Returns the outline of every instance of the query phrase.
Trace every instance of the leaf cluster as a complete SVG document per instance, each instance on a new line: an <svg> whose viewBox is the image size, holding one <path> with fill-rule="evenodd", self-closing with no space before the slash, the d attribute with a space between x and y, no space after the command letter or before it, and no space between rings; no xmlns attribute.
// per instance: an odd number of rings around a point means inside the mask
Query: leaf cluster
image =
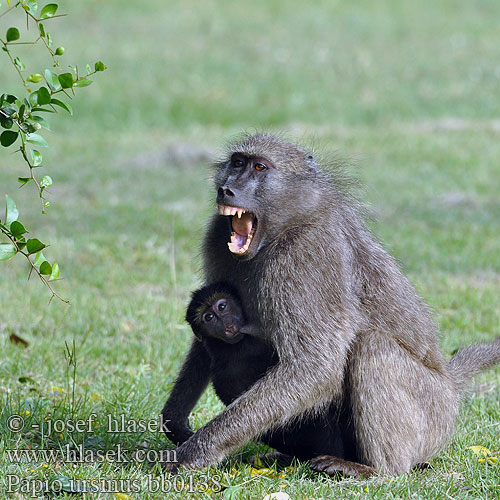
<svg viewBox="0 0 500 500"><path fill-rule="evenodd" d="M45 190L54 183L49 175L38 176L38 169L44 167L42 153L36 148L48 148L48 143L44 136L44 131L51 131L47 115L63 110L72 115L73 111L69 101L75 96L75 89L89 86L94 82L90 77L107 69L103 62L98 61L92 67L87 63L85 72L81 73L77 65L68 65L68 70L61 69L59 57L64 56L65 50L61 45L53 50L53 39L46 27L46 22L61 15L57 14L59 4L47 3L40 10L37 0L19 0L8 7L0 16L13 13L21 13L25 18L27 32L31 26L36 29L37 37L34 41L20 42L21 36L20 29L16 26L9 27L3 37L0 33L0 47L9 59L22 81L26 94L21 96L6 92L0 94L0 145L5 148L16 147L12 152L21 154L30 174L17 178L22 187L30 183L35 186L42 205L42 214L46 213L50 205L45 198ZM26 255L32 267L52 292L52 296L57 295L48 282L59 278L59 267L57 263L51 265L43 256L41 250L47 246L35 238L28 239L24 236L27 232L22 223L17 220L18 213L14 200L6 195L7 203L4 222L0 224L0 233L10 241L6 243L0 243L0 261L8 260L18 253ZM20 45L42 45L48 52L52 60L52 67L38 72L28 72L25 63L13 51ZM29 258L35 254L34 261Z"/></svg>

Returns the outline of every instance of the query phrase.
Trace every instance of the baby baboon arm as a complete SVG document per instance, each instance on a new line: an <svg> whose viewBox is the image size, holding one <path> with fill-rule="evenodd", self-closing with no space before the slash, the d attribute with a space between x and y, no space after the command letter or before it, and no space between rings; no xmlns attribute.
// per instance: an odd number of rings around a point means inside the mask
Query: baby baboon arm
<svg viewBox="0 0 500 500"><path fill-rule="evenodd" d="M169 397L162 411L165 432L168 438L177 445L189 439L193 433L189 425L188 417L209 382L210 365L209 356L204 347L199 341L194 340Z"/></svg>

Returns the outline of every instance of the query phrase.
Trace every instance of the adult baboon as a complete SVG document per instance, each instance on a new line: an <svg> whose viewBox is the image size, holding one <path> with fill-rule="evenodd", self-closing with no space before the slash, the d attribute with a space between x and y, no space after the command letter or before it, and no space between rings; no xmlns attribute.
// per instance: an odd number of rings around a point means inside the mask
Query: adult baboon
<svg viewBox="0 0 500 500"><path fill-rule="evenodd" d="M311 461L312 468L330 473L337 471L362 476L377 470L387 474L403 473L434 456L446 443L453 430L461 391L470 376L500 360L500 340L460 350L447 364L439 350L435 326L429 310L400 271L395 261L372 236L360 219L353 204L337 185L334 177L323 172L310 154L271 135L260 134L246 137L231 147L227 158L217 165L215 177L218 211L211 221L204 241L204 268L206 283L225 280L238 290L250 322L257 323L278 354L279 362L221 413L200 429L177 449L178 464L166 464L166 470L173 470L180 465L196 468L218 463L231 451L272 429L310 412L319 414L337 405L345 451L343 457L319 456ZM200 392L207 382L200 342L194 341L182 370L193 375L183 382L187 390ZM190 404L179 404L175 412L166 416L176 422L186 422Z"/></svg>

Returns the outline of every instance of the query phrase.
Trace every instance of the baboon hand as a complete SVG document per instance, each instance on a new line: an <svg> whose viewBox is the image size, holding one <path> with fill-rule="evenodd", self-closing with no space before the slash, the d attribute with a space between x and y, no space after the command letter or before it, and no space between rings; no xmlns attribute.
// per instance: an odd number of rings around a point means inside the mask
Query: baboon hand
<svg viewBox="0 0 500 500"><path fill-rule="evenodd" d="M222 460L223 457L218 457L211 453L207 447L198 439L198 433L195 433L190 439L185 442L175 450L175 462L166 462L162 463L162 467L163 471L176 474L181 467L189 469L200 469L217 463Z"/></svg>
<svg viewBox="0 0 500 500"><path fill-rule="evenodd" d="M164 473L177 474L179 470L180 466L177 462L162 462L161 465L162 470Z"/></svg>

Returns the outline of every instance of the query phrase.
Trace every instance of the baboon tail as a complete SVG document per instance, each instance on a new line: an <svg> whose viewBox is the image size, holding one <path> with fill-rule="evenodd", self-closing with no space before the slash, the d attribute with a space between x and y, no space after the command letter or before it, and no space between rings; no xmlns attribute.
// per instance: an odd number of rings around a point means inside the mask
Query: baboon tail
<svg viewBox="0 0 500 500"><path fill-rule="evenodd" d="M476 344L460 349L456 353L451 359L448 366L451 375L458 389L462 391L471 377L483 370L500 362L500 337L490 343Z"/></svg>

